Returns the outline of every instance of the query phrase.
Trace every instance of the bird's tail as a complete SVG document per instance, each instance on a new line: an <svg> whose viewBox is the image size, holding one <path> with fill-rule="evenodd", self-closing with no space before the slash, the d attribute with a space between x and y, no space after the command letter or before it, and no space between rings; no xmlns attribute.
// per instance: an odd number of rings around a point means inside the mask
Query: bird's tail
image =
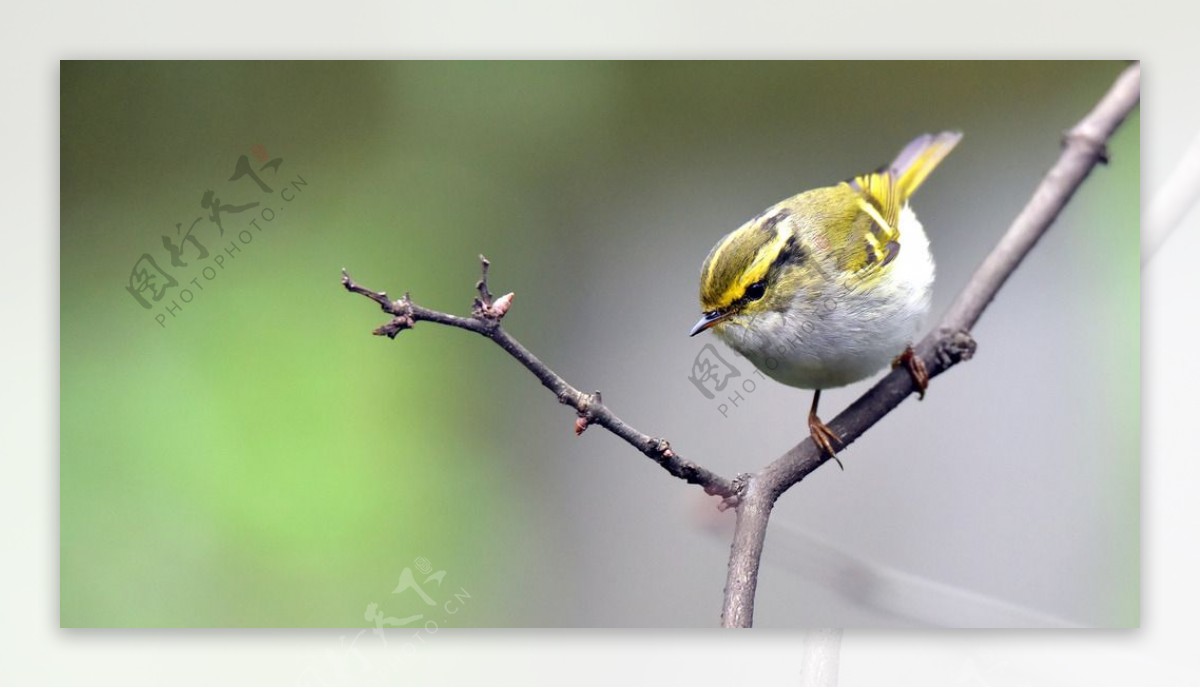
<svg viewBox="0 0 1200 688"><path fill-rule="evenodd" d="M947 131L936 134L925 134L916 138L907 145L889 166L888 170L893 180L901 202L910 197L936 167L953 149L964 135L956 131Z"/></svg>

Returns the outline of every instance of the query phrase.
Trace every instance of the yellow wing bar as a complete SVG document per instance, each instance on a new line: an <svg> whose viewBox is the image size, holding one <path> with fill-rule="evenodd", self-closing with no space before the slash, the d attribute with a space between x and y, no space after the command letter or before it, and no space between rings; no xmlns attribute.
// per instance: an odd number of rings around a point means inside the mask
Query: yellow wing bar
<svg viewBox="0 0 1200 688"><path fill-rule="evenodd" d="M875 237L877 245L884 245L898 238L898 223L899 213L908 199L936 167L953 149L962 138L961 132L948 131L937 134L926 134L916 138L905 147L890 165L873 173L856 177L849 182L863 197L862 208L875 222L881 236Z"/></svg>

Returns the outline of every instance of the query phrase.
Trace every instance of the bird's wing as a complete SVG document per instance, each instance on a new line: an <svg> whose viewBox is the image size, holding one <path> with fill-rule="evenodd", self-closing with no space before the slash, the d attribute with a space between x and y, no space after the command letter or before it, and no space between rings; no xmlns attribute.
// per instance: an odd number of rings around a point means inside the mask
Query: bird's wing
<svg viewBox="0 0 1200 688"><path fill-rule="evenodd" d="M926 134L916 138L905 147L891 164L871 173L852 178L844 183L856 192L856 202L867 219L853 223L856 228L861 227L865 251L860 267L883 267L895 259L901 247L899 224L900 212L909 198L934 169L949 153L963 136L960 132L943 132L938 134Z"/></svg>

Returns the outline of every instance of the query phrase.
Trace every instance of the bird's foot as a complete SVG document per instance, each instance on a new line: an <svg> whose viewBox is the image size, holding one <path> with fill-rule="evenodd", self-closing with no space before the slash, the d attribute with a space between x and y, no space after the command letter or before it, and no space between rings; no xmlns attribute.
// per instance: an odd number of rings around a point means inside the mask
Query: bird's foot
<svg viewBox="0 0 1200 688"><path fill-rule="evenodd" d="M844 471L844 466L836 454L835 445L841 445L842 442L839 436L819 419L815 413L810 413L808 419L808 424L811 437L816 446L837 462L840 468Z"/></svg>
<svg viewBox="0 0 1200 688"><path fill-rule="evenodd" d="M924 398L929 382L929 376L924 361L917 355L911 345L906 348L904 352L893 360L892 367L896 368L902 365L908 370L920 399Z"/></svg>

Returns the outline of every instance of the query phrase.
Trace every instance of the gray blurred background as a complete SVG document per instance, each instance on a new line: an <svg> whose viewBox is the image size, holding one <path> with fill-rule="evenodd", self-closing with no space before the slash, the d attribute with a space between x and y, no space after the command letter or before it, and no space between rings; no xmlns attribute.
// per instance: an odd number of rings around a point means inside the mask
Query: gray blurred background
<svg viewBox="0 0 1200 688"><path fill-rule="evenodd" d="M757 470L803 438L810 393L764 381L725 413L689 381L693 359L708 342L735 364L746 364L709 336L686 337L696 317L699 265L717 238L784 196L876 168L918 133L956 127L966 138L914 197L938 265L932 325L1021 207L1058 152L1060 135L1085 113L1123 67L1115 62L726 63L159 63L63 63L62 622L68 626L362 626L370 602L401 618L413 602L393 593L398 574L422 557L446 573L446 590L470 590L470 602L443 626L715 626L718 622L733 515L598 428L575 438L572 415L498 348L468 333L423 324L392 342L369 335L385 319L374 304L341 291L336 278L344 265L361 284L444 310L467 312L481 252L492 260L492 290L518 294L505 327L581 390L598 389L621 418L725 476ZM780 498L768 535L755 618L757 626L1137 626L1139 618L1139 417L1138 118L1136 113L1112 141L1112 166L1097 170L980 321L976 359L935 380L925 401L909 400L844 453L845 473L828 464ZM225 185L235 160L258 143L310 183L298 205L164 329L122 289L134 260L195 213L201 190ZM822 395L827 419L870 386L865 382Z"/></svg>

